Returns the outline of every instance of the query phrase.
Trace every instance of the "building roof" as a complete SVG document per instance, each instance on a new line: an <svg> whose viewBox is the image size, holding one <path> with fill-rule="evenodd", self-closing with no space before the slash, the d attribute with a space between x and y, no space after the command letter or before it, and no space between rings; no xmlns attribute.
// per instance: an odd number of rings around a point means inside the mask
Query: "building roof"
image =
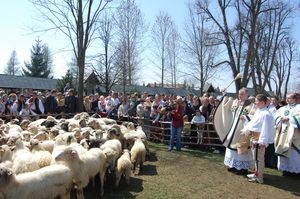
<svg viewBox="0 0 300 199"><path fill-rule="evenodd" d="M35 77L21 76L15 76L3 74L0 74L0 88L9 89L9 88L16 89L25 89L44 90L50 90L56 88L57 82L59 80L55 79L39 78Z"/></svg>

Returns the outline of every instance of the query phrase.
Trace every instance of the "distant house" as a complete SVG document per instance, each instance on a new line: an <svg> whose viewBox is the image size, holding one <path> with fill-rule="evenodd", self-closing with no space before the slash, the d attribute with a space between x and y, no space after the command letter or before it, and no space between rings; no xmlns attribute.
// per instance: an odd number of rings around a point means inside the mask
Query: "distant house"
<svg viewBox="0 0 300 199"><path fill-rule="evenodd" d="M0 88L7 91L8 92L19 90L21 91L26 90L42 90L40 91L50 90L56 88L57 82L59 80L55 79L42 78L23 76L17 76L2 74L0 74Z"/></svg>

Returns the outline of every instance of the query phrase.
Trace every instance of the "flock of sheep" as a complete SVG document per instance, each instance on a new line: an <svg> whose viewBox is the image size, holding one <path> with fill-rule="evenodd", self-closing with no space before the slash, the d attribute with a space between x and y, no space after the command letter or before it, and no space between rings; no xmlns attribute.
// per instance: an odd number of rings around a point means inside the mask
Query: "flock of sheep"
<svg viewBox="0 0 300 199"><path fill-rule="evenodd" d="M115 175L115 186L118 187L121 178L124 177L127 183L130 183L131 172L135 172L137 166L140 170L148 151L145 133L140 126L135 127L132 123L118 125L115 120L90 116L86 113L80 113L69 119L56 119L51 116L31 122L27 120L20 122L15 120L5 123L0 119L0 198L13 199L33 199L70 198L70 193L72 189L76 190L76 195L78 199L84 198L83 189L88 185L90 181L94 182L94 177L99 176L100 183L101 197L104 193L103 186L105 182L105 177L108 172Z"/></svg>

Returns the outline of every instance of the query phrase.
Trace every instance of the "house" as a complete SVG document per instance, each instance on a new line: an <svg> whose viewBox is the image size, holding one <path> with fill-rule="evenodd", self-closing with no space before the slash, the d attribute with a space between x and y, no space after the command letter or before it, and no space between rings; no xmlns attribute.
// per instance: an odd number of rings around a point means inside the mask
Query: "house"
<svg viewBox="0 0 300 199"><path fill-rule="evenodd" d="M43 91L48 90L55 89L57 84L58 79L39 78L35 77L23 76L16 76L4 74L0 74L0 88L6 91L7 93L12 92L19 90L23 92L25 91L23 90L39 90Z"/></svg>

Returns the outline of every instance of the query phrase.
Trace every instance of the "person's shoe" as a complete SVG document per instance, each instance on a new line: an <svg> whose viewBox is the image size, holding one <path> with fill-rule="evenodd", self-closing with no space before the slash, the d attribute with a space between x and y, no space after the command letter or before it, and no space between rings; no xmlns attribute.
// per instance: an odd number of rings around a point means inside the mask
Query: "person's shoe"
<svg viewBox="0 0 300 199"><path fill-rule="evenodd" d="M252 182L262 184L263 183L263 179L261 179L257 177L252 177L254 178L250 178L249 177L248 182Z"/></svg>
<svg viewBox="0 0 300 199"><path fill-rule="evenodd" d="M170 148L168 148L168 151L172 151L172 149Z"/></svg>
<svg viewBox="0 0 300 199"><path fill-rule="evenodd" d="M255 173L250 173L252 174L248 174L247 177L248 178L252 178L256 177Z"/></svg>
<svg viewBox="0 0 300 199"><path fill-rule="evenodd" d="M229 168L231 167L227 168L227 171L232 172L236 172L238 170L234 168Z"/></svg>
<svg viewBox="0 0 300 199"><path fill-rule="evenodd" d="M236 173L238 175L247 175L248 171L247 169L240 169L242 170L237 170Z"/></svg>

